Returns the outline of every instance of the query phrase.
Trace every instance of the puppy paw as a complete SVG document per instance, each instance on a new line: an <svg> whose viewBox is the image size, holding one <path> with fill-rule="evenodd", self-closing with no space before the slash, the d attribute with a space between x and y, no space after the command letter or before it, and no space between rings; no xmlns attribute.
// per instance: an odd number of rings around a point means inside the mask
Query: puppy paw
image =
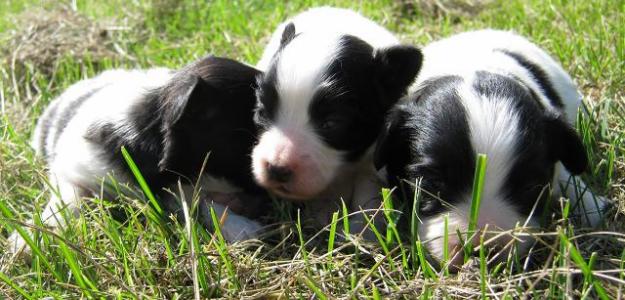
<svg viewBox="0 0 625 300"><path fill-rule="evenodd" d="M227 242L231 243L258 238L262 230L263 226L259 223L242 216L232 213L228 213L227 217L221 226L221 232L224 238Z"/></svg>
<svg viewBox="0 0 625 300"><path fill-rule="evenodd" d="M13 232L7 239L7 252L10 254L26 261L30 259L31 252L30 248L23 237L17 232Z"/></svg>
<svg viewBox="0 0 625 300"><path fill-rule="evenodd" d="M594 228L600 225L604 218L605 213L610 208L611 202L608 198L601 196L597 196L587 191L581 198L576 205L575 213L575 217L579 220L579 225L583 227L587 227Z"/></svg>

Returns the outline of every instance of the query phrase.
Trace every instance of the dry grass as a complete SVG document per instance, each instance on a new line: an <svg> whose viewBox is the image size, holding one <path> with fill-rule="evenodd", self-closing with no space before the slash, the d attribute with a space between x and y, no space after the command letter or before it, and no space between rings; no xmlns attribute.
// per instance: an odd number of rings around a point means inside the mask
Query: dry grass
<svg viewBox="0 0 625 300"><path fill-rule="evenodd" d="M11 30L5 33L9 36L2 39L6 41L0 48L0 52L5 59L5 63L15 69L22 69L28 66L36 66L39 72L50 74L58 68L58 62L64 59L70 59L78 62L97 61L119 55L114 49L114 45L111 35L111 27L106 25L102 22L92 20L77 12L66 7L50 10L38 9L26 11L19 15L12 17L16 29Z"/></svg>
<svg viewBox="0 0 625 300"><path fill-rule="evenodd" d="M486 9L495 4L496 1L492 0L442 0L420 1L398 0L399 9L398 10L404 17L409 16L426 16L430 18L440 19L445 18L451 18L453 22L458 22L463 18L471 17L479 14L482 10Z"/></svg>

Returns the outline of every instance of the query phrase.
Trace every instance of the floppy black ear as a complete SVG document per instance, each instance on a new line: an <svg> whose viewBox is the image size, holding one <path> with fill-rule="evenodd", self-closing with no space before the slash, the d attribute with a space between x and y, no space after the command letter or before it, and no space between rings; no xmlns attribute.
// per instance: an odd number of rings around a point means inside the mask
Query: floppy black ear
<svg viewBox="0 0 625 300"><path fill-rule="evenodd" d="M208 114L207 109L207 105L212 101L207 100L208 95L213 95L218 92L209 86L203 79L197 76L190 76L184 80L179 80L170 86L164 87L161 97L161 112L163 120L161 131L163 135L163 150L161 158L159 162L159 168L162 170L166 169L173 165L178 149L178 137L176 133L181 127L186 125L199 116Z"/></svg>
<svg viewBox="0 0 625 300"><path fill-rule="evenodd" d="M203 79L198 76L190 76L183 80L177 80L171 85L164 88L161 97L161 110L165 127L171 127L183 120L191 117L191 116L200 112L198 108L205 105L208 101L204 98L210 93L215 92Z"/></svg>
<svg viewBox="0 0 625 300"><path fill-rule="evenodd" d="M280 46L281 48L285 46L287 44L294 39L295 35L295 28L294 24L290 21L285 27L281 37Z"/></svg>
<svg viewBox="0 0 625 300"><path fill-rule="evenodd" d="M545 122L546 124L547 137L551 153L552 153L553 157L561 162L570 173L577 175L585 171L588 167L588 160L585 148L575 129L560 117L547 117Z"/></svg>
<svg viewBox="0 0 625 300"><path fill-rule="evenodd" d="M374 54L374 59L377 66L379 79L389 99L396 101L401 95L405 93L410 84L414 81L422 65L423 56L421 51L416 47L405 45L400 45L376 50ZM391 105L395 103L387 103Z"/></svg>
<svg viewBox="0 0 625 300"><path fill-rule="evenodd" d="M386 118L386 124L378 136L374 153L374 165L377 171L387 165L388 159L395 151L397 147L395 146L396 142L392 139L396 138L395 132L397 131L399 126L405 122L405 114L401 107L397 107L388 114Z"/></svg>

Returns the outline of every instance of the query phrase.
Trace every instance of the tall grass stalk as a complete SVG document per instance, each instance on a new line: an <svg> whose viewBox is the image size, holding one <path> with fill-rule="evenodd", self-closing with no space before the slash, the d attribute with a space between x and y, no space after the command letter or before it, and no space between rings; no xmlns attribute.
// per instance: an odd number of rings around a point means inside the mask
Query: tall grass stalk
<svg viewBox="0 0 625 300"><path fill-rule="evenodd" d="M465 263L468 258L473 248L473 243L472 243L479 219L479 214L483 188L487 169L487 156L481 153L477 155L476 161L476 165L474 174L470 213L466 238L466 243L464 247L465 257Z"/></svg>

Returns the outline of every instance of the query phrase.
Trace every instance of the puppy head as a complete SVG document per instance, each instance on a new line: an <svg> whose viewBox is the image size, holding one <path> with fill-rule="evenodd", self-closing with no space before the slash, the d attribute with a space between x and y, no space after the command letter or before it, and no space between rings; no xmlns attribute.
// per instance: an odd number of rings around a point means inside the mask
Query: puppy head
<svg viewBox="0 0 625 300"><path fill-rule="evenodd" d="M251 162L249 153L255 141L256 127L253 121L253 113L255 105L255 78L260 72L253 68L233 60L211 56L200 60L180 70L160 92L160 108L162 117L163 149L159 165L162 170L169 170L187 176L197 175L206 157L210 156L205 169L213 175L253 185L253 179L248 175Z"/></svg>
<svg viewBox="0 0 625 300"><path fill-rule="evenodd" d="M374 142L383 123L383 114L395 103L415 77L421 65L421 54L418 49L406 46L397 46L384 49L374 49L368 44L355 36L345 35L330 36L311 33L295 34L294 26L290 24L285 27L280 49L274 57L266 74L259 77L255 120L263 129L260 139L253 152L253 172L258 183L279 195L295 200L303 200L314 197L325 189L345 164L358 161Z"/></svg>
<svg viewBox="0 0 625 300"><path fill-rule="evenodd" d="M549 193L544 189L552 182L555 163L559 161L573 174L578 174L586 168L587 160L583 146L574 129L560 117L542 107L535 94L515 79L486 72L478 72L472 77L448 76L434 78L423 83L419 91L411 96L411 101L393 110L389 115L387 125L379 140L375 155L376 168L386 166L390 181L405 180L404 193L410 200L414 196L414 183L420 178L423 191L419 209L420 217L423 223L419 228L422 240L431 241L428 245L434 257L442 258L444 224L442 216L449 215L449 253L459 249L456 229L466 233L468 225L473 179L477 153L484 153L488 157L486 174L477 227L483 229L488 225L489 230L512 230L517 223L523 224L536 205L535 215L540 215L540 210L544 205L537 203ZM497 246L502 247L512 239L505 235L497 240Z"/></svg>

